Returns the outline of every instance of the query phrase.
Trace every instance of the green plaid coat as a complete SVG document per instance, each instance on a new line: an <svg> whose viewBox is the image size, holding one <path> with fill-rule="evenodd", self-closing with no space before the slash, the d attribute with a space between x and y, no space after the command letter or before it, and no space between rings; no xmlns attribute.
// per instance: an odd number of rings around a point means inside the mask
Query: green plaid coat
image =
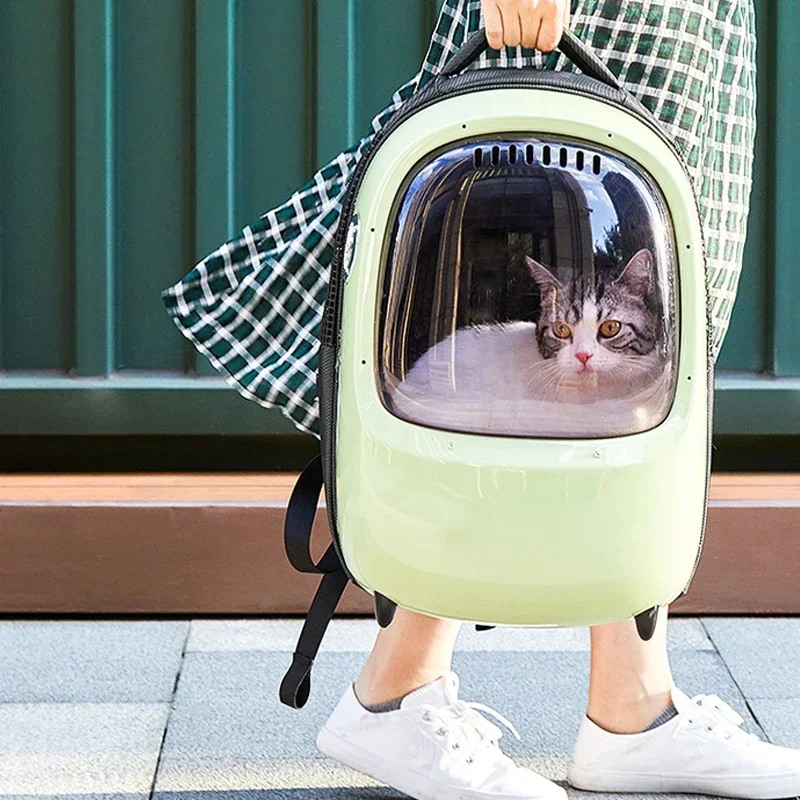
<svg viewBox="0 0 800 800"><path fill-rule="evenodd" d="M394 94L390 105L373 119L370 131L353 148L341 153L279 207L269 211L201 261L179 283L163 292L164 303L180 330L244 396L267 407L278 407L302 430L318 433L316 385L318 334L326 295L334 238L347 181L375 135L406 100L428 82L466 37L481 26L480 0L445 0L420 72ZM751 183L755 121L755 41L753 0L573 0L571 29L601 57L626 86L661 121L683 155L698 195L706 243L707 283L711 308L713 353L717 355L728 326L741 268ZM510 50L486 53L474 67L498 66L573 69L563 56Z"/></svg>

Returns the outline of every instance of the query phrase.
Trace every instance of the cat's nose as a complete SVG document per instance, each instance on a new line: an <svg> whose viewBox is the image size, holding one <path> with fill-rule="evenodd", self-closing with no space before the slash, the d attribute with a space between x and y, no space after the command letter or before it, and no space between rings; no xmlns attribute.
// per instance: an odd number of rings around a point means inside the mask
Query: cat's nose
<svg viewBox="0 0 800 800"><path fill-rule="evenodd" d="M577 352L575 355L578 360L585 366L590 358L592 357L592 354L587 352Z"/></svg>

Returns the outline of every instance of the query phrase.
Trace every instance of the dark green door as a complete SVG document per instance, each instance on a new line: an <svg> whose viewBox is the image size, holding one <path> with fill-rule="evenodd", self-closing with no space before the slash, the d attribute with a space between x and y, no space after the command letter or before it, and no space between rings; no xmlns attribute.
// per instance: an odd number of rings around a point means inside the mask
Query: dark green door
<svg viewBox="0 0 800 800"><path fill-rule="evenodd" d="M417 70L436 14L436 0L2 0L0 10L0 434L273 434L293 431L281 416L242 399L187 345L164 313L158 294L213 249L305 181L319 165L358 137L395 88ZM800 115L800 67L793 51L800 24L800 2L759 0L760 125L752 219L744 274L733 323L718 366L716 431L722 433L800 433L800 224L800 155L795 142Z"/></svg>

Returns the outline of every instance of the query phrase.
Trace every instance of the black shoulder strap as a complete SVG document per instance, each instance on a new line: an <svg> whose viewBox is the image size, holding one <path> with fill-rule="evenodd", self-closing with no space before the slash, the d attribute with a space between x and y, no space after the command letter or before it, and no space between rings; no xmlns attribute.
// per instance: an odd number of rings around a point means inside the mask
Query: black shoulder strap
<svg viewBox="0 0 800 800"><path fill-rule="evenodd" d="M322 578L304 623L293 657L292 663L281 684L279 694L281 702L290 707L298 709L304 707L310 692L310 673L323 637L349 579L340 561L334 545L330 545L318 563L314 563L310 550L311 533L323 482L320 456L316 456L306 467L300 476L292 493L287 510L284 529L284 542L287 555L294 568L301 572L323 574Z"/></svg>

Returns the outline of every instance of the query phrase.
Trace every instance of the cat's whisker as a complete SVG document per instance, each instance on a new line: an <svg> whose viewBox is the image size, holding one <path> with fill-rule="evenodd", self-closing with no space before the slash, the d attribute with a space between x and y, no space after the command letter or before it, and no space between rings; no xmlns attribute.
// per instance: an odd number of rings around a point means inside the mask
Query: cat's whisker
<svg viewBox="0 0 800 800"><path fill-rule="evenodd" d="M542 384L547 384L551 379L550 373L546 375L542 374L538 374L533 377L533 379L527 382L526 387L528 392L534 391L538 396Z"/></svg>
<svg viewBox="0 0 800 800"><path fill-rule="evenodd" d="M554 395L557 397L568 377L567 375L563 374L558 376L554 390Z"/></svg>
<svg viewBox="0 0 800 800"><path fill-rule="evenodd" d="M534 389L539 396L537 399L541 403L546 400L546 393L554 384L558 389L558 382L564 378L562 365L554 364L552 369L548 372L536 377L539 378L538 383L544 383L539 387L536 380L529 383L528 390Z"/></svg>
<svg viewBox="0 0 800 800"><path fill-rule="evenodd" d="M557 372L562 369L561 365L554 363L535 363L535 362L525 367L521 374L525 375L532 370L536 370L538 374L547 374L550 372Z"/></svg>
<svg viewBox="0 0 800 800"><path fill-rule="evenodd" d="M621 365L612 372L625 371L630 376L636 376L644 374L650 374L655 377L658 373L658 370L654 370L652 366L650 365L638 363L634 363L630 364Z"/></svg>
<svg viewBox="0 0 800 800"><path fill-rule="evenodd" d="M525 373L531 370L536 370L538 375L546 376L552 373L560 373L563 369L562 365L555 362L541 362L539 363L534 363L525 368Z"/></svg>
<svg viewBox="0 0 800 800"><path fill-rule="evenodd" d="M557 366L544 368L539 364L533 364L523 369L522 374L523 378L527 378L531 372L535 372L533 380L533 383L546 379L551 375L556 375L562 370Z"/></svg>

